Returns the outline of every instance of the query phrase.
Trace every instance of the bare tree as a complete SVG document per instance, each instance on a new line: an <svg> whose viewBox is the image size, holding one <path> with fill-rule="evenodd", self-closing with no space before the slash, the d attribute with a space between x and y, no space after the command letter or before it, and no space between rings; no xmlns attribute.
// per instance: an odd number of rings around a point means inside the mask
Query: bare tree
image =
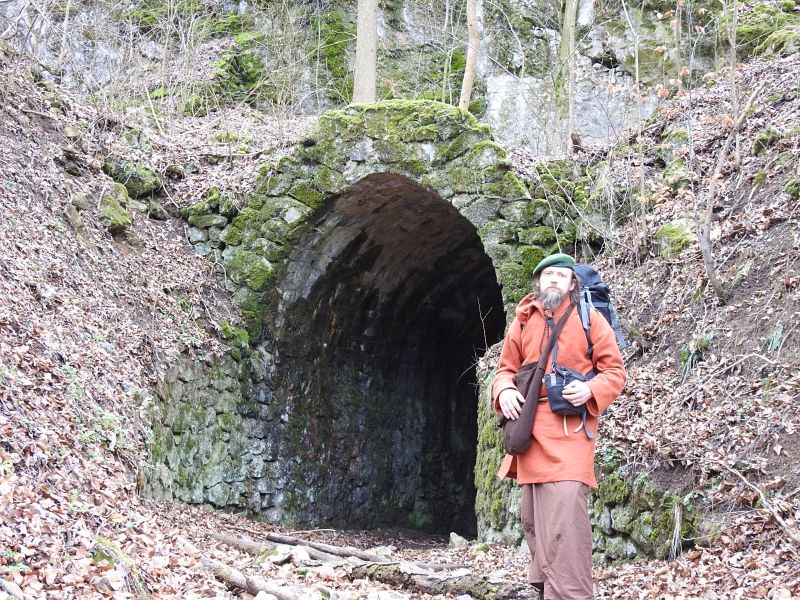
<svg viewBox="0 0 800 600"><path fill-rule="evenodd" d="M357 25L356 54L354 77L354 83L353 102L371 103L376 101L377 37L377 15L378 5L377 0L358 0Z"/></svg>
<svg viewBox="0 0 800 600"><path fill-rule="evenodd" d="M566 84L566 132L569 136L575 132L574 103L576 38L575 34L578 4L578 0L565 0L559 52L559 83Z"/></svg>
<svg viewBox="0 0 800 600"><path fill-rule="evenodd" d="M466 10L468 33L468 43L465 68L460 98L459 101L459 107L464 110L468 110L470 102L476 71L479 37L478 29L476 0L467 0L466 5Z"/></svg>

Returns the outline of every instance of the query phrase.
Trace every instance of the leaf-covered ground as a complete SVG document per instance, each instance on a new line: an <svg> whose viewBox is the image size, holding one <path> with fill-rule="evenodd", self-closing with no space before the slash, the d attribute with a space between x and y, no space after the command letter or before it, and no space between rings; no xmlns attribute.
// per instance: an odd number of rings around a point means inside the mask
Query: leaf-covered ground
<svg viewBox="0 0 800 600"><path fill-rule="evenodd" d="M173 175L164 204L170 210L194 201L215 185L239 200L247 195L260 162L283 153L309 129L309 119L277 124L242 107L176 124L166 132L98 113L61 91L35 84L30 62L0 49L0 514L0 595L34 598L236 598L243 595L213 576L207 561L220 561L281 586L296 586L307 598L395 598L428 596L351 576L352 563L320 564L299 554L256 558L215 541L212 534L226 532L261 542L277 527L196 507L150 502L137 496L138 468L145 456L146 426L142 421L152 384L178 354L200 357L220 351L214 329L238 316L210 262L192 255L181 220L154 221L135 211L130 234L113 239L97 221L97 200L111 182L100 170L103 155L115 152ZM629 353L631 384L603 421L601 451L617 450L634 468L674 482L690 482L685 491L714 513L720 526L672 561L649 561L595 570L597 598L800 598L800 548L796 539L800 509L799 456L800 357L796 326L800 319L800 208L783 186L798 175L798 93L799 67L797 57L744 67L738 77L742 91L766 82L741 133L739 159L733 151L723 173L712 233L719 272L731 294L722 305L708 288L697 243L670 259L658 258L651 241L659 225L701 210L707 181L730 127L730 93L724 82L674 101L645 132L655 146L669 127L691 127L697 194L674 190L659 178L649 149L619 159L614 171L637 185L639 164L644 164L649 208L612 234L615 252L599 260L626 318L638 332ZM524 550L479 544L451 549L446 540L410 532L288 531L300 538L380 550L393 559L466 565L477 573L523 581L527 557ZM783 134L768 153L752 156L751 141L770 124ZM64 215L77 196L85 197L84 227L76 231ZM247 134L250 152L232 151L229 131ZM66 173L65 158L77 165L79 176ZM522 155L517 162L523 173L532 164ZM127 135L134 125L146 135Z"/></svg>

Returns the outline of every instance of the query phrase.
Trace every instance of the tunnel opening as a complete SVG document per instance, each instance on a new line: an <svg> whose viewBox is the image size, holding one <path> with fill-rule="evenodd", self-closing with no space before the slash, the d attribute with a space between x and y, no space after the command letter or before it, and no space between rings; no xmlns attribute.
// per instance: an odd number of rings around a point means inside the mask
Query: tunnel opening
<svg viewBox="0 0 800 600"><path fill-rule="evenodd" d="M474 226L439 195L398 174L372 174L343 190L297 244L282 290L274 338L278 387L274 392L287 407L281 418L286 455L296 460L282 493L304 523L352 527L401 526L436 532L455 531L465 535L476 535L474 469L477 440L477 386L475 370L476 360L503 335L505 315L495 271Z"/></svg>

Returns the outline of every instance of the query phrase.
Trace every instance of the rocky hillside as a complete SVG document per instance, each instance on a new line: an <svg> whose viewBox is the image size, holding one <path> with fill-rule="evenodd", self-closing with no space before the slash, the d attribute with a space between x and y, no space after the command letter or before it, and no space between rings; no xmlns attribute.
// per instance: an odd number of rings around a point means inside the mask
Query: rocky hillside
<svg viewBox="0 0 800 600"><path fill-rule="evenodd" d="M242 349L243 321L226 274L195 253L192 244L206 243L213 258L212 239L194 239L179 210L209 197L226 198L234 215L254 193L260 164L274 162L308 136L313 119L270 117L242 103L169 123L128 114L106 111L51 83L36 63L3 46L0 50L0 201L2 205L0 342L0 594L28 598L85 597L241 597L241 587L224 584L216 560L301 597L396 598L400 593L363 575L351 564L321 563L278 546L267 561L222 543L212 535L221 532L265 542L279 527L182 505L144 500L140 495L150 451L149 409L168 368L181 360L204 366ZM799 91L800 59L790 56L737 69L736 109L727 73L709 74L707 84L666 104L641 128L604 147L589 145L568 161L544 162L521 150L511 155L514 169L533 197L569 208L563 213L595 233L557 241L572 250L601 252L594 259L611 284L632 343L627 353L631 384L604 420L599 464L607 482L599 491L596 529L609 529L607 539L634 539L633 521L623 508L641 501L640 477L672 491L671 519L648 531L675 536L671 559L596 567L599 598L791 598L800 594L798 554L800 386L800 351L795 328L800 314ZM401 560L463 564L476 572L521 580L525 553L493 543L448 548L443 539L407 531L285 531L309 540L372 548ZM709 284L695 230L712 192L710 237L713 261L725 295L720 299ZM753 51L769 38L761 33L751 43Z"/></svg>

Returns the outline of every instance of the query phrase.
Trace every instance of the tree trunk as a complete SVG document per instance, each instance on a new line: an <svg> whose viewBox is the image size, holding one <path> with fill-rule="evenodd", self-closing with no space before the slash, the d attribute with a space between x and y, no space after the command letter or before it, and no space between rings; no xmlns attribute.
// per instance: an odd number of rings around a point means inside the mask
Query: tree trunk
<svg viewBox="0 0 800 600"><path fill-rule="evenodd" d="M575 56L576 46L575 35L578 4L578 0L565 0L564 12L559 51L560 73L560 79L565 87L566 129L564 138L568 139L571 134L575 133L574 110L575 64Z"/></svg>
<svg viewBox="0 0 800 600"><path fill-rule="evenodd" d="M459 103L459 108L467 111L469 106L476 72L477 54L478 50L479 38L477 16L477 0L467 0L466 5L466 9L468 33L468 43L465 69Z"/></svg>
<svg viewBox="0 0 800 600"><path fill-rule="evenodd" d="M377 0L358 0L356 52L353 99L353 103L372 103L376 101L376 74L377 52L377 13L378 7Z"/></svg>
<svg viewBox="0 0 800 600"><path fill-rule="evenodd" d="M475 598L499 598L525 600L532 600L540 598L538 592L533 586L509 581L494 581L469 573L450 576L438 576L412 570L399 564L368 564L354 566L350 576L354 578L366 578L428 594L444 594L461 595L468 594Z"/></svg>

